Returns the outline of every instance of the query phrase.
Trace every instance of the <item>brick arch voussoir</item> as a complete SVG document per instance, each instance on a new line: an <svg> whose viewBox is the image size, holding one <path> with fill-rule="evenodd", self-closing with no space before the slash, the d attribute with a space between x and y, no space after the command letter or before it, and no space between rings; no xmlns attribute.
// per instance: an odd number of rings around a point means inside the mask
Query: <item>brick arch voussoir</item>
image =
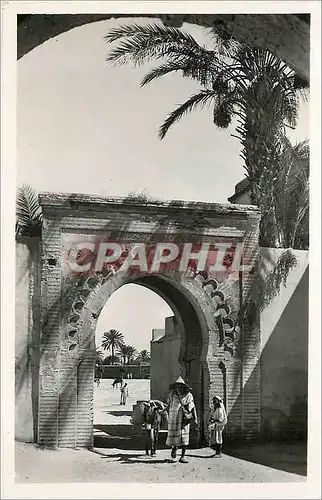
<svg viewBox="0 0 322 500"><path fill-rule="evenodd" d="M65 294L73 295L69 307L65 309L65 324L66 334L65 339L68 345L74 345L88 354L89 348L94 349L93 340L98 319L103 308L111 295L123 285L130 283L142 285L152 290L165 300L175 313L179 315L176 304L170 300L161 288L151 286L147 283L136 282L136 278L143 276L131 273L118 271L105 274L99 273L84 278L74 277L70 278L64 286L72 290ZM215 308L210 296L206 292L197 274L191 273L185 276L178 272L168 269L157 276L167 282L188 300L192 305L198 318L201 328L203 350L200 358L205 360L207 356L210 330L215 329Z"/></svg>
<svg viewBox="0 0 322 500"><path fill-rule="evenodd" d="M202 346L201 359L206 360L208 351L209 339L209 333L214 324L213 309L211 301L200 285L197 279L197 275L193 269L188 269L186 274L172 268L166 268L158 276L169 284L185 297L185 298L192 306L200 324L202 339ZM147 287L153 289L153 291L161 296L176 313L177 307L161 290L156 287L151 287L147 285Z"/></svg>
<svg viewBox="0 0 322 500"><path fill-rule="evenodd" d="M216 335L216 344L218 348L229 353L231 357L236 357L238 350L240 335L240 328L238 314L240 310L233 310L232 305L232 301L230 297L231 289L222 286L220 282L214 278L203 272L204 273L198 273L195 280L204 293L207 298L207 304L209 304L210 302L211 326Z"/></svg>
<svg viewBox="0 0 322 500"><path fill-rule="evenodd" d="M95 274L86 278L83 282L82 286L76 295L69 311L68 311L66 324L67 334L70 327L74 329L73 339L77 340L80 349L85 352L87 356L90 349L93 353L92 356L95 357L95 345L94 340L97 323L101 312L109 297L120 287L127 282L128 278L126 274L120 272L116 274L110 273L107 275L99 274ZM75 313L75 308L79 304L81 305ZM70 323L69 319L73 320Z"/></svg>

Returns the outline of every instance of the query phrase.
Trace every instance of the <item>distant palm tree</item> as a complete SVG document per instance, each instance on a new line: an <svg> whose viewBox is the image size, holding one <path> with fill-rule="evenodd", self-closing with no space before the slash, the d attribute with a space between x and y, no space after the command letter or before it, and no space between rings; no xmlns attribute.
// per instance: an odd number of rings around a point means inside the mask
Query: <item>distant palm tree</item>
<svg viewBox="0 0 322 500"><path fill-rule="evenodd" d="M120 332L114 329L112 329L103 334L102 341L101 345L104 350L109 350L111 353L112 357L112 361L114 360L115 356L115 352L120 346L124 344L124 335Z"/></svg>
<svg viewBox="0 0 322 500"><path fill-rule="evenodd" d="M126 345L124 344L118 348L118 353L121 354L124 364L127 362L127 364L131 364L129 363L132 362L135 355L137 351L136 352L136 348L130 345Z"/></svg>
<svg viewBox="0 0 322 500"><path fill-rule="evenodd" d="M43 216L41 206L40 206L37 192L29 185L23 184L18 189L16 201L16 236L23 236L36 237L41 235Z"/></svg>
<svg viewBox="0 0 322 500"><path fill-rule="evenodd" d="M151 361L150 354L146 349L141 351L140 351L136 359L136 361L140 362L141 363L149 363Z"/></svg>
<svg viewBox="0 0 322 500"><path fill-rule="evenodd" d="M128 345L127 348L127 361L129 365L132 362L135 355L137 351L136 352L136 348L130 345Z"/></svg>
<svg viewBox="0 0 322 500"><path fill-rule="evenodd" d="M128 353L128 347L125 343L118 348L118 354L120 354L123 364L125 364L127 359Z"/></svg>

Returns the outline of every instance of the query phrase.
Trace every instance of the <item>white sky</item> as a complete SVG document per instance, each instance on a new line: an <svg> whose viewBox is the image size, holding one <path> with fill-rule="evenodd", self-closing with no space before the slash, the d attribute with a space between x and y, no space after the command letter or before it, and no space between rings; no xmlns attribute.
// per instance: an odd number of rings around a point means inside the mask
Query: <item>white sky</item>
<svg viewBox="0 0 322 500"><path fill-rule="evenodd" d="M18 160L17 183L27 182L39 190L69 192L80 192L120 196L145 189L153 196L163 198L223 202L233 193L235 184L245 176L239 156L239 143L228 132L214 128L210 111L202 110L190 114L172 129L163 141L158 140L157 130L168 113L198 89L198 85L177 75L170 75L144 88L140 88L140 79L155 63L138 68L130 66L114 67L104 61L109 49L103 38L110 28L127 23L126 19L93 23L77 28L46 42L18 61ZM103 310L97 328L97 340L105 330L116 328L124 333L126 342L136 346L140 350L149 347L152 328L163 328L165 317L172 312L161 298L152 292L136 285L127 285L113 294ZM308 137L308 103L301 106L299 127L291 136L295 141ZM186 25L183 29L188 29L201 42L206 43L203 28Z"/></svg>

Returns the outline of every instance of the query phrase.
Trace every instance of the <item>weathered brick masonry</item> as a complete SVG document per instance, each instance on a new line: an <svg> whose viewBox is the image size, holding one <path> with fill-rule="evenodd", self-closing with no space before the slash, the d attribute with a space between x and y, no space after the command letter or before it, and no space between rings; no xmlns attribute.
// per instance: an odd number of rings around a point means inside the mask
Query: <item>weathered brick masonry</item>
<svg viewBox="0 0 322 500"><path fill-rule="evenodd" d="M192 386L204 432L210 404L214 393L224 396L229 415L229 433L231 437L256 437L260 430L260 378L258 361L260 352L260 331L254 322L239 327L236 323L239 308L250 290L254 272L234 280L209 280L205 273L180 273L171 269L159 275L131 275L125 272L109 273L97 273L91 276L64 276L62 259L68 239L77 235L85 238L108 235L120 240L135 241L159 241L180 239L189 242L244 241L247 258L252 257L255 265L257 257L259 213L255 207L245 206L181 202L144 202L79 195L42 193L40 197L44 218L41 258L41 352L39 390L38 443L47 445L64 447L93 446L93 370L95 355L95 328L100 311L111 294L125 283L138 282L155 291L166 300L172 308L184 332L179 360L183 374Z"/></svg>

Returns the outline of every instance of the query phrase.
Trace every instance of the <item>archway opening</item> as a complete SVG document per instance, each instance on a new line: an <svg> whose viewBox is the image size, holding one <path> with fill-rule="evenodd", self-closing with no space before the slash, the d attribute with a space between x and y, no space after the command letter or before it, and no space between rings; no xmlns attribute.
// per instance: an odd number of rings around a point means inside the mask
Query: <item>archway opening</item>
<svg viewBox="0 0 322 500"><path fill-rule="evenodd" d="M137 277L120 286L107 300L96 325L95 342L98 353L95 364L94 393L94 446L98 448L129 449L144 449L142 435L134 425L132 420L136 406L141 402L151 399L166 402L170 383L180 375L184 377L192 388L201 422L203 418L204 398L202 354L203 349L202 331L203 327L194 306L187 296L168 278L150 275ZM125 404L121 404L121 386L127 384L128 394ZM165 446L166 428L162 428L159 442L161 448ZM191 442L192 446L199 446L200 434L192 436ZM111 338L117 339L112 349ZM148 354L149 360L141 361Z"/></svg>
<svg viewBox="0 0 322 500"><path fill-rule="evenodd" d="M94 436L101 436L95 440L104 444L104 434L111 434L111 430L117 431L131 424L133 406L139 401L147 401L152 397L150 384L151 376L152 356L155 363L159 365L159 360L153 356L153 340L165 337L165 323L169 323L174 317L174 312L165 301L156 293L144 287L132 283L123 285L113 293L106 303L102 310L96 327L95 340L97 356L96 361L94 383ZM128 387L128 398L121 405L121 382Z"/></svg>

